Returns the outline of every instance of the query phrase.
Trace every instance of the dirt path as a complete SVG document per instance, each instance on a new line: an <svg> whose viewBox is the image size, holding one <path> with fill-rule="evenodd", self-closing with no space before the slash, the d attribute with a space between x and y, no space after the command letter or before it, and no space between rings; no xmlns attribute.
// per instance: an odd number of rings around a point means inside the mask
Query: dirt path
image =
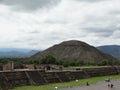
<svg viewBox="0 0 120 90"><path fill-rule="evenodd" d="M111 83L114 85L113 88L108 87L107 84L108 86L108 82L102 81L97 83L93 85L87 86L81 86L72 88L68 88L58 89L61 90L120 90L120 80L111 80Z"/></svg>

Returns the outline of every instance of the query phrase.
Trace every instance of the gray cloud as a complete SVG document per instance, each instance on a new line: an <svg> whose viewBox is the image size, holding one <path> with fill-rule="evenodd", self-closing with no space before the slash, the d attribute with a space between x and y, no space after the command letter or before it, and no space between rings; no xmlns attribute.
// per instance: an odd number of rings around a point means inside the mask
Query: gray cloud
<svg viewBox="0 0 120 90"><path fill-rule="evenodd" d="M115 11L110 11L109 14L114 15L120 15L120 10L113 10Z"/></svg>
<svg viewBox="0 0 120 90"><path fill-rule="evenodd" d="M97 35L97 36L108 37L112 35L118 28L119 27L110 27L112 26L105 27L99 26L101 27L97 27L93 26L95 27L91 27L81 28L83 29L87 32L89 33L93 33Z"/></svg>
<svg viewBox="0 0 120 90"><path fill-rule="evenodd" d="M47 20L43 23L54 24L66 24L69 23L63 20L48 20L50 19Z"/></svg>
<svg viewBox="0 0 120 90"><path fill-rule="evenodd" d="M29 11L36 10L41 8L45 8L52 7L58 4L61 0L0 0L1 3L9 6L12 6L12 9L17 10L24 10L22 11L29 10Z"/></svg>
<svg viewBox="0 0 120 90"><path fill-rule="evenodd" d="M107 1L109 0L75 0L81 2L86 2L90 3L97 2Z"/></svg>
<svg viewBox="0 0 120 90"><path fill-rule="evenodd" d="M39 34L41 32L37 30L35 30L28 33L33 34Z"/></svg>

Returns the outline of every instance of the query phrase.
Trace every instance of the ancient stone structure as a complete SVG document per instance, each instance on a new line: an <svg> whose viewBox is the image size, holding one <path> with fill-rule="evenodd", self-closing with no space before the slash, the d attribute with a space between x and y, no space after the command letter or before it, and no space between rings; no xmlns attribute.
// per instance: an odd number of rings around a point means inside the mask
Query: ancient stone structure
<svg viewBox="0 0 120 90"><path fill-rule="evenodd" d="M65 70L60 71L56 70L52 71L38 70L31 70L15 71L6 71L8 72L2 71L0 73L0 90L9 90L7 89L12 88L16 86L31 85L40 85L52 83L62 82L66 82L78 79L80 79L92 77L98 76L111 75L115 75L120 73L120 67L116 66L112 67L114 66L110 66L108 67L103 67L91 68L87 68L76 70L71 70L63 71Z"/></svg>
<svg viewBox="0 0 120 90"><path fill-rule="evenodd" d="M60 70L58 71L62 70L62 66L51 64L41 64L37 65L31 64L16 64L12 61L10 62L9 62L6 64L0 64L0 71L12 71L16 70L14 71L24 69L32 70L36 69L36 70L40 69L38 70L46 70L44 71L51 70Z"/></svg>
<svg viewBox="0 0 120 90"><path fill-rule="evenodd" d="M8 63L3 65L3 71L13 71L14 69L14 62L12 61Z"/></svg>
<svg viewBox="0 0 120 90"><path fill-rule="evenodd" d="M62 70L62 66L51 64L44 64L42 65L35 65L36 69L39 69L47 71L48 70L60 70L58 71Z"/></svg>

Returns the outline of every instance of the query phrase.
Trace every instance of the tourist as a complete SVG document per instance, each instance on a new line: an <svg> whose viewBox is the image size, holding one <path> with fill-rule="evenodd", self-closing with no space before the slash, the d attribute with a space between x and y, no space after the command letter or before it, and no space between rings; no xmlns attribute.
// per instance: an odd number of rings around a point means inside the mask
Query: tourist
<svg viewBox="0 0 120 90"><path fill-rule="evenodd" d="M113 88L113 86L115 85L111 84L111 88Z"/></svg>
<svg viewBox="0 0 120 90"><path fill-rule="evenodd" d="M110 87L110 84L108 84L108 87Z"/></svg>
<svg viewBox="0 0 120 90"><path fill-rule="evenodd" d="M107 78L109 79L105 79L106 82L111 82L111 78Z"/></svg>
<svg viewBox="0 0 120 90"><path fill-rule="evenodd" d="M55 90L58 90L58 87L55 87Z"/></svg>
<svg viewBox="0 0 120 90"><path fill-rule="evenodd" d="M88 87L90 85L88 81L86 84Z"/></svg>

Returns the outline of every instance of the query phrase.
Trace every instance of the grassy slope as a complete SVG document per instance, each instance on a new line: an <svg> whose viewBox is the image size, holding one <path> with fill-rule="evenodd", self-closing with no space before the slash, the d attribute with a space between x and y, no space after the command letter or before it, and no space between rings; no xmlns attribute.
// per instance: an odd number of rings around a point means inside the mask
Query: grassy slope
<svg viewBox="0 0 120 90"><path fill-rule="evenodd" d="M105 80L107 78L111 77L113 79L120 79L120 75L110 75L112 76L107 76L95 77L86 79L82 79L77 82L75 81L68 82L62 83L51 84L47 85L37 86L27 86L17 87L11 90L53 90L54 88L54 87L58 86L56 87L62 88L69 87L73 87L78 86L85 85L87 81L91 84L97 83L99 81Z"/></svg>

